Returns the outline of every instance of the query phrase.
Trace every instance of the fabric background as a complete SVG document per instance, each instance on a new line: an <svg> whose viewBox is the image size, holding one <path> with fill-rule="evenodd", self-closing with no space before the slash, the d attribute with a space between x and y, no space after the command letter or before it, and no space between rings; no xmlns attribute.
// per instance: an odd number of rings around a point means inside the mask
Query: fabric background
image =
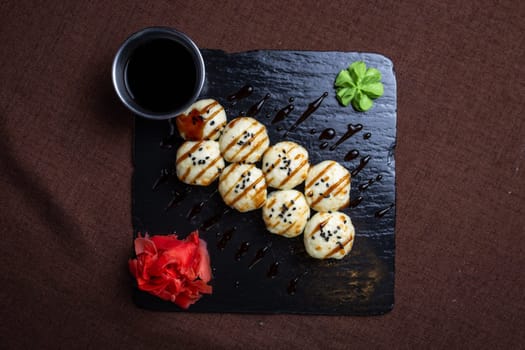
<svg viewBox="0 0 525 350"><path fill-rule="evenodd" d="M523 238L525 231L525 130L524 126L525 76L525 2L517 1L312 1L120 1L6 1L0 2L0 226L4 232L0 252L0 345L3 349L72 348L180 349L279 348L522 348L525 341L525 259ZM118 103L110 81L111 60L121 42L132 32L149 25L170 25L190 35L200 47L221 49L231 52L260 49L367 51L382 53L394 61L398 83L396 306L389 314L377 317L327 317L321 316L158 313L137 309L131 299L131 281L125 264L132 253L130 205L132 115Z"/></svg>

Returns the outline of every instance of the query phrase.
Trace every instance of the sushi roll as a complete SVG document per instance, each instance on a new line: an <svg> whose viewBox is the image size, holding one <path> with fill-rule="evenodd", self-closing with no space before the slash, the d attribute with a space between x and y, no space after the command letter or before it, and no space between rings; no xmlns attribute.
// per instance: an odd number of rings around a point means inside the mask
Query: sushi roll
<svg viewBox="0 0 525 350"><path fill-rule="evenodd" d="M265 152L269 145L269 136L268 138L266 127L255 119L248 117L239 117L230 121L226 126L219 140L221 153L226 161L231 162L239 162L254 163L260 160L261 156Z"/></svg>
<svg viewBox="0 0 525 350"><path fill-rule="evenodd" d="M225 204L236 209L240 212L245 212L257 209L264 205L267 195L267 188L264 176L261 170L254 165L248 164L233 163L226 167L220 176L218 189Z"/></svg>
<svg viewBox="0 0 525 350"><path fill-rule="evenodd" d="M341 259L351 251L355 235L355 230L350 218L346 214L339 212L319 212L313 216L307 223L304 232L303 238L306 251L312 257L318 259Z"/></svg>
<svg viewBox="0 0 525 350"><path fill-rule="evenodd" d="M303 231L310 214L310 209L302 193L295 190L279 190L270 193L265 204L262 209L262 213L265 224L268 231L275 234L290 238L300 235Z"/></svg>
<svg viewBox="0 0 525 350"><path fill-rule="evenodd" d="M185 111L176 117L175 121L180 135L185 140L191 140L195 141L200 140L214 140L218 139L227 122L226 114L224 109L216 100L210 99L203 99L194 103Z"/></svg>
<svg viewBox="0 0 525 350"><path fill-rule="evenodd" d="M338 210L349 205L350 197L350 187L351 177L349 171L338 163L331 160L327 160L310 167L306 178L305 189L305 193L306 199L311 208L319 212Z"/></svg>
<svg viewBox="0 0 525 350"><path fill-rule="evenodd" d="M176 173L178 178L184 183L192 185L207 186L213 182L219 175L226 165L220 153L218 141L207 141L186 141L178 148L176 156Z"/></svg>
<svg viewBox="0 0 525 350"><path fill-rule="evenodd" d="M291 189L297 186L305 180L309 169L308 154L306 149L296 143L288 141L283 141L271 146L264 154L262 162L262 169L265 174L268 186L279 189Z"/></svg>

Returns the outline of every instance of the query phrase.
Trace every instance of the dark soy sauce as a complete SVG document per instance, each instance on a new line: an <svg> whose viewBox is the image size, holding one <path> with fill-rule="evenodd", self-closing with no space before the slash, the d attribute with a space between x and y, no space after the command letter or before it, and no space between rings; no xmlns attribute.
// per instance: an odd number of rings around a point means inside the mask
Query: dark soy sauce
<svg viewBox="0 0 525 350"><path fill-rule="evenodd" d="M394 207L394 204L392 203L387 207L383 209L376 212L375 215L377 218L381 218L382 217Z"/></svg>
<svg viewBox="0 0 525 350"><path fill-rule="evenodd" d="M246 85L236 92L232 94L227 96L228 101L236 101L240 100L249 96L253 93L253 87L250 85Z"/></svg>
<svg viewBox="0 0 525 350"><path fill-rule="evenodd" d="M352 177L356 176L363 168L367 165L371 158L370 156L366 156L361 158L360 163L357 168L352 171L351 174Z"/></svg>
<svg viewBox="0 0 525 350"><path fill-rule="evenodd" d="M363 198L362 196L358 196L350 201L349 206L350 208L354 208L356 207L362 202Z"/></svg>
<svg viewBox="0 0 525 350"><path fill-rule="evenodd" d="M267 277L269 278L273 278L277 276L279 267L279 262L277 261L271 264L269 269L267 273Z"/></svg>
<svg viewBox="0 0 525 350"><path fill-rule="evenodd" d="M289 285L288 283L287 291L289 295L295 295L297 290L297 284L301 278L307 274L307 272L304 272L304 273L290 280Z"/></svg>
<svg viewBox="0 0 525 350"><path fill-rule="evenodd" d="M235 255L235 260L240 261L241 257L245 255L249 249L251 245L249 242L243 242L240 246Z"/></svg>
<svg viewBox="0 0 525 350"><path fill-rule="evenodd" d="M277 112L277 113L272 120L271 123L274 124L283 120L293 111L294 107L294 105L292 104L290 104L288 105Z"/></svg>
<svg viewBox="0 0 525 350"><path fill-rule="evenodd" d="M221 218L222 218L223 213L221 212L219 213L218 213L206 220L199 228L204 231L207 231L214 226L219 223Z"/></svg>
<svg viewBox="0 0 525 350"><path fill-rule="evenodd" d="M230 229L225 231L220 239L217 244L217 246L220 250L224 250L224 249L229 241L230 241L236 229L236 227L234 227Z"/></svg>
<svg viewBox="0 0 525 350"><path fill-rule="evenodd" d="M197 72L192 55L181 43L168 39L155 39L141 45L132 52L125 66L124 77L126 88L134 101L144 109L156 113L164 113L172 111L180 107L190 99L194 93L197 80Z"/></svg>
<svg viewBox="0 0 525 350"><path fill-rule="evenodd" d="M251 262L249 266L249 269L253 268L257 263L263 259L266 253L270 248L271 247L271 243L269 243L269 244L260 249L256 252L255 256Z"/></svg>
<svg viewBox="0 0 525 350"><path fill-rule="evenodd" d="M324 92L321 96L314 101L310 103L309 104L307 108L303 113L295 122L290 128L288 131L290 132L293 131L303 122L313 113L319 108L323 101L328 95L328 92Z"/></svg>
<svg viewBox="0 0 525 350"><path fill-rule="evenodd" d="M363 126L362 124L355 124L357 125L352 124L348 124L347 128L347 132L333 145L330 148L330 150L334 150L342 143L346 140L351 137L358 132L362 130Z"/></svg>
<svg viewBox="0 0 525 350"><path fill-rule="evenodd" d="M268 92L259 102L258 102L250 107L247 112L246 115L250 117L253 117L257 115L262 108L264 104L271 96Z"/></svg>
<svg viewBox="0 0 525 350"><path fill-rule="evenodd" d="M319 137L319 140L326 139L330 140L334 138L336 134L336 131L332 128L328 128L324 130L323 130Z"/></svg>
<svg viewBox="0 0 525 350"><path fill-rule="evenodd" d="M192 207L187 216L188 219L191 219L198 215L201 211L204 206L205 202L203 200Z"/></svg>
<svg viewBox="0 0 525 350"><path fill-rule="evenodd" d="M358 187L360 191L364 191L364 190L368 189L368 187L374 183L374 182L379 181L382 179L382 175L380 174L379 174L374 178L369 179L366 183L359 185Z"/></svg>
<svg viewBox="0 0 525 350"><path fill-rule="evenodd" d="M346 161L350 161L358 157L359 155L359 151L354 149L354 150L349 151L345 156L344 159Z"/></svg>

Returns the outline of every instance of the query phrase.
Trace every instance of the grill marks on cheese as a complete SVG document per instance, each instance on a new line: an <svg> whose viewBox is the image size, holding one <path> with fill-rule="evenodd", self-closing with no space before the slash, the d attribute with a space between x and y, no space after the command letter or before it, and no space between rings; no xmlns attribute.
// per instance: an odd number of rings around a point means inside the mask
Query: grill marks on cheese
<svg viewBox="0 0 525 350"><path fill-rule="evenodd" d="M305 180L309 168L308 153L305 148L293 142L287 141L283 141L271 146L265 153L263 157L263 169L269 186L280 189L290 189L296 187Z"/></svg>
<svg viewBox="0 0 525 350"><path fill-rule="evenodd" d="M320 212L313 216L306 225L304 238L303 239L307 253L313 257L319 259L329 259L327 258L341 259L351 251L355 235L355 230L350 219L346 214L339 212Z"/></svg>
<svg viewBox="0 0 525 350"><path fill-rule="evenodd" d="M287 237L295 237L301 234L308 219L310 214L310 209L302 193L295 190L278 190L269 194L268 199L263 208L262 215L267 229L272 233Z"/></svg>
<svg viewBox="0 0 525 350"><path fill-rule="evenodd" d="M206 186L213 182L220 174L225 165L219 149L219 144L215 141L206 140L208 141L187 141L177 149L176 168L176 172L179 179L183 182L188 184Z"/></svg>
<svg viewBox="0 0 525 350"><path fill-rule="evenodd" d="M249 117L240 117L234 119L228 123L220 139L220 143L221 151L225 159L230 162L242 162L253 163L258 161L269 145L269 139L265 126L254 119Z"/></svg>
<svg viewBox="0 0 525 350"><path fill-rule="evenodd" d="M196 102L185 111L176 117L175 121L181 137L186 140L214 140L218 138L226 123L226 114L224 108L216 101L212 99L204 99Z"/></svg>
<svg viewBox="0 0 525 350"><path fill-rule="evenodd" d="M241 212L253 210L261 207L266 201L267 188L265 179L260 169L251 164L247 164L233 163L226 168L220 177L219 184L219 191L224 201L227 205L236 209Z"/></svg>
<svg viewBox="0 0 525 350"><path fill-rule="evenodd" d="M351 176L347 169L334 161L324 161L310 168L306 181L305 188L305 192L308 203L314 209L318 211L325 211L338 210L348 205L350 200L350 190Z"/></svg>

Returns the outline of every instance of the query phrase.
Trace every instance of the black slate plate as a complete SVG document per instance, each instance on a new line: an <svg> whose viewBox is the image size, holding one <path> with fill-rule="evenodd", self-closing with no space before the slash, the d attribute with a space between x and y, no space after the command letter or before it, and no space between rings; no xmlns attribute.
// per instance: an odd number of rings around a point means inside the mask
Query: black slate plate
<svg viewBox="0 0 525 350"><path fill-rule="evenodd" d="M133 197L133 217L134 237L140 232L154 234L178 233L182 237L200 227L201 238L207 241L213 269L213 294L205 296L190 308L190 312L299 313L309 314L364 315L382 314L392 309L394 301L395 209L395 169L394 152L396 136L396 84L392 62L382 55L363 53L289 51L258 51L230 54L216 50L202 50L206 65L207 81L201 97L216 98L225 108L229 119L245 113L267 94L271 94L255 117L267 126L272 144L285 139L297 142L309 149L311 164L330 159L336 160L353 172L351 194L352 206L342 211L350 215L357 231L353 251L342 260L316 260L307 256L301 237L290 239L272 235L265 230L260 210L242 213L227 209L216 190L217 182L208 187L187 186L170 175L177 147L181 142L171 123L135 118ZM356 60L361 60L382 72L385 94L375 101L373 108L365 113L357 113L350 107L341 107L336 100L333 85L337 73ZM150 309L171 311L180 310L177 306L135 289L134 299L138 306ZM284 136L293 123L325 92L329 93L313 113L293 131ZM334 150L329 149L348 129L348 124L362 125L362 129L342 143ZM271 124L274 115L291 103L295 107L283 121ZM320 132L330 127L336 130L336 137L330 140L319 140ZM259 262L251 264L263 247L269 247ZM251 246L242 256L236 256L245 241ZM238 93L246 84L254 87L251 94ZM360 155L350 160L347 156L353 149ZM236 92L238 99L227 99ZM328 147L321 149L322 142L328 142Z"/></svg>

